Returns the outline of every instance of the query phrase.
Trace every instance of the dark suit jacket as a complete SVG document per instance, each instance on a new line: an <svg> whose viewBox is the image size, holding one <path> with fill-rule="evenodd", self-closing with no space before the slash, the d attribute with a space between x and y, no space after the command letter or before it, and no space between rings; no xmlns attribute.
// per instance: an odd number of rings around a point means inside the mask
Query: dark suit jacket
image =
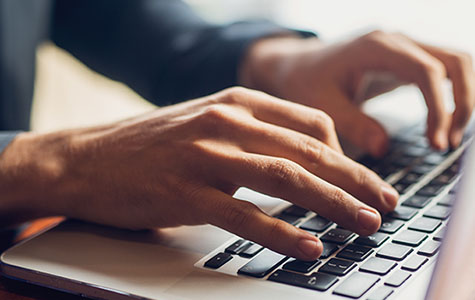
<svg viewBox="0 0 475 300"><path fill-rule="evenodd" d="M91 68L111 78L125 83L148 100L159 105L165 105L205 95L235 85L238 64L248 45L255 39L282 32L287 30L268 22L243 22L220 26L207 23L191 11L189 7L180 0L0 0L0 152L16 134L15 130L28 130L33 90L35 58L35 51L38 44L49 39L75 56ZM298 32L304 36L312 35L307 32Z"/></svg>

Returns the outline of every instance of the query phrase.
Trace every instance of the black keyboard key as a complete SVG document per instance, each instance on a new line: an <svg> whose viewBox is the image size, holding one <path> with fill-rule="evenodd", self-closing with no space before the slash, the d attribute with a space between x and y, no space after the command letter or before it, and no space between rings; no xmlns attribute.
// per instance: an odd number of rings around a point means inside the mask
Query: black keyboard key
<svg viewBox="0 0 475 300"><path fill-rule="evenodd" d="M404 261L401 267L402 269L407 270L412 272L416 271L424 264L428 261L428 258L415 254L411 255L406 261Z"/></svg>
<svg viewBox="0 0 475 300"><path fill-rule="evenodd" d="M390 259L393 260L401 261L402 260L406 257L412 252L412 248L405 246L390 243L381 248L376 254L377 256Z"/></svg>
<svg viewBox="0 0 475 300"><path fill-rule="evenodd" d="M392 162L392 164L401 168L405 168L413 164L415 160L415 158L410 156L406 156L404 155L394 159Z"/></svg>
<svg viewBox="0 0 475 300"><path fill-rule="evenodd" d="M309 276L294 273L282 270L278 270L269 276L268 280L276 282L310 289L314 290L323 291L327 290L338 281L337 276L321 273L314 273Z"/></svg>
<svg viewBox="0 0 475 300"><path fill-rule="evenodd" d="M457 173L451 172L453 171L448 170L434 178L432 181L434 184L443 185L447 185L451 183L456 177Z"/></svg>
<svg viewBox="0 0 475 300"><path fill-rule="evenodd" d="M393 185L393 186L396 191L401 195L406 193L407 192L410 185L411 184L407 184L399 182Z"/></svg>
<svg viewBox="0 0 475 300"><path fill-rule="evenodd" d="M299 217L306 217L309 212L310 211L306 209L295 205L291 205L283 211L284 214L291 215Z"/></svg>
<svg viewBox="0 0 475 300"><path fill-rule="evenodd" d="M405 281L411 277L411 273L404 271L400 270L396 270L385 282L385 286L386 285L394 287L398 287L402 285Z"/></svg>
<svg viewBox="0 0 475 300"><path fill-rule="evenodd" d="M314 268L320 264L321 262L320 260L308 261L303 261L295 259L292 259L292 260L284 264L282 268L284 269L301 273L307 273L311 272Z"/></svg>
<svg viewBox="0 0 475 300"><path fill-rule="evenodd" d="M280 215L275 216L275 217L288 223L292 225L293 225L297 224L301 217L293 215L282 213L278 214Z"/></svg>
<svg viewBox="0 0 475 300"><path fill-rule="evenodd" d="M398 220L385 217L386 218L383 218L381 226L379 230L381 232L392 234L399 230L404 224L401 220Z"/></svg>
<svg viewBox="0 0 475 300"><path fill-rule="evenodd" d="M442 223L441 221L434 219L425 217L421 217L417 219L409 226L409 229L414 230L430 233L434 232Z"/></svg>
<svg viewBox="0 0 475 300"><path fill-rule="evenodd" d="M304 230L307 230L317 232L322 232L329 228L329 227L334 223L329 220L320 216L315 216L305 222L301 225L299 227Z"/></svg>
<svg viewBox="0 0 475 300"><path fill-rule="evenodd" d="M382 178L385 178L402 170L401 169L401 168L397 166L391 165L383 165L379 166L372 169Z"/></svg>
<svg viewBox="0 0 475 300"><path fill-rule="evenodd" d="M409 198L402 203L403 206L407 206L417 208L422 208L426 206L432 199L432 198L425 196L418 195L414 195Z"/></svg>
<svg viewBox="0 0 475 300"><path fill-rule="evenodd" d="M355 267L356 263L352 261L347 260L338 258L332 258L322 266L319 270L319 272L322 272L331 274L339 276L343 276L349 273L349 271Z"/></svg>
<svg viewBox="0 0 475 300"><path fill-rule="evenodd" d="M389 235L377 232L369 236L361 236L357 238L354 242L354 243L371 247L375 248L380 246L386 241L389 239Z"/></svg>
<svg viewBox="0 0 475 300"><path fill-rule="evenodd" d="M439 249L441 243L436 241L430 240L429 240L421 247L417 253L421 255L428 256L433 256Z"/></svg>
<svg viewBox="0 0 475 300"><path fill-rule="evenodd" d="M247 247L251 245L247 241L243 239L240 239L238 240L226 248L225 251L227 253L234 254L238 254L242 251Z"/></svg>
<svg viewBox="0 0 475 300"><path fill-rule="evenodd" d="M373 251L372 248L365 246L354 244L349 244L341 251L337 254L337 257L348 259L354 261L362 261L366 259Z"/></svg>
<svg viewBox="0 0 475 300"><path fill-rule="evenodd" d="M425 217L428 217L443 220L447 219L450 216L451 212L451 208L446 206L436 205L427 210L424 214Z"/></svg>
<svg viewBox="0 0 475 300"><path fill-rule="evenodd" d="M319 239L324 242L329 242L337 244L343 244L345 243L354 236L354 233L348 230L339 228L334 228L336 229L332 229L325 234Z"/></svg>
<svg viewBox="0 0 475 300"><path fill-rule="evenodd" d="M398 234L393 238L393 242L396 243L414 247L419 246L428 236L425 234L420 232L409 230L404 230Z"/></svg>
<svg viewBox="0 0 475 300"><path fill-rule="evenodd" d="M229 253L219 253L212 257L212 258L205 262L204 266L208 268L214 269L218 269L219 268L223 265L229 261L233 258L231 254Z"/></svg>
<svg viewBox="0 0 475 300"><path fill-rule="evenodd" d="M437 203L438 205L449 206L453 206L453 205L455 201L455 195L450 193L440 199Z"/></svg>
<svg viewBox="0 0 475 300"><path fill-rule="evenodd" d="M446 227L442 227L444 228L439 229L434 236L433 239L437 241L442 241L443 238L445 234Z"/></svg>
<svg viewBox="0 0 475 300"><path fill-rule="evenodd" d="M430 197L434 197L438 195L442 192L445 187L445 185L438 185L429 183L429 184L425 186L415 193L418 195L420 195Z"/></svg>
<svg viewBox="0 0 475 300"><path fill-rule="evenodd" d="M250 258L254 256L262 250L264 248L260 245L252 242L249 242L250 245L244 249L244 250L239 253L239 257L240 256L247 258Z"/></svg>
<svg viewBox="0 0 475 300"><path fill-rule="evenodd" d="M401 180L400 178L400 182L403 182L407 184L413 184L420 181L420 180L423 176L423 175L411 172L408 172Z"/></svg>
<svg viewBox="0 0 475 300"><path fill-rule="evenodd" d="M390 260L374 257L372 257L369 259L361 265L359 270L361 271L368 272L380 275L385 275L394 268L397 264L396 262Z"/></svg>
<svg viewBox="0 0 475 300"><path fill-rule="evenodd" d="M323 251L320 257L322 259L328 258L329 257L339 249L338 245L333 243L326 242L322 242L323 246Z"/></svg>
<svg viewBox="0 0 475 300"><path fill-rule="evenodd" d="M405 221L409 220L414 217L417 213L418 212L416 209L404 206L397 206L396 209L388 214L388 217L395 219L403 220Z"/></svg>
<svg viewBox="0 0 475 300"><path fill-rule="evenodd" d="M359 298L364 295L367 291L379 281L379 277L374 275L358 272L354 272L340 284L337 286L333 292L335 294L345 296L352 298Z"/></svg>
<svg viewBox="0 0 475 300"><path fill-rule="evenodd" d="M380 286L372 293L369 296L366 300L386 300L394 291L393 289L387 286Z"/></svg>
<svg viewBox="0 0 475 300"><path fill-rule="evenodd" d="M280 265L282 262L286 260L285 256L272 251L268 249L264 249L254 258L238 270L238 274L250 276L254 277L259 278L265 277L267 275Z"/></svg>

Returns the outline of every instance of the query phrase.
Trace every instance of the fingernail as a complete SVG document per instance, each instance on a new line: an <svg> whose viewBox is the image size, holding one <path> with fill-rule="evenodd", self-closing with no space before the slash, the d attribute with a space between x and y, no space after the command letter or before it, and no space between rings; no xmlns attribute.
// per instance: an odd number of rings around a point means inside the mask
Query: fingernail
<svg viewBox="0 0 475 300"><path fill-rule="evenodd" d="M368 210L369 209L361 208L358 213L358 222L360 226L367 230L371 232L376 232L378 229L380 225L381 220L379 215L377 212Z"/></svg>
<svg viewBox="0 0 475 300"><path fill-rule="evenodd" d="M384 199L386 206L388 209L389 210L393 210L396 205L398 201L399 195L397 191L392 187L388 185L384 184L381 187L381 189Z"/></svg>
<svg viewBox="0 0 475 300"><path fill-rule="evenodd" d="M320 242L312 239L308 239L304 238L299 240L298 244L298 248L301 253L302 253L307 257L311 259L315 258L319 256L321 251L320 248Z"/></svg>

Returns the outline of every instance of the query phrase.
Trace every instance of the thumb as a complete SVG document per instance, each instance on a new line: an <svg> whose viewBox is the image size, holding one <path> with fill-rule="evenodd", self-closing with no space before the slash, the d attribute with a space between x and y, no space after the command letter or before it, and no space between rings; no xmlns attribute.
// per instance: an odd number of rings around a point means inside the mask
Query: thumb
<svg viewBox="0 0 475 300"><path fill-rule="evenodd" d="M338 94L333 99L334 106L328 108L327 113L333 117L337 131L349 141L358 147L370 153L372 156L379 157L383 156L387 150L389 142L389 137L385 130L379 122L362 112L359 107L355 106L350 100L339 91L337 91Z"/></svg>

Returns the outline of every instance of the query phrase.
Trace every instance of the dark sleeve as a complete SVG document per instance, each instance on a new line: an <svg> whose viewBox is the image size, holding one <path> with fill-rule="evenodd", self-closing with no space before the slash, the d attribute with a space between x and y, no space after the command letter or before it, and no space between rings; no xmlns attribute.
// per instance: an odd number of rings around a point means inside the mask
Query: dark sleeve
<svg viewBox="0 0 475 300"><path fill-rule="evenodd" d="M248 45L255 39L289 31L269 22L241 22L223 26L211 25L199 17L181 0L56 0L52 32L52 40L60 47L64 48L93 69L111 78L125 83L146 99L160 105L169 104L206 95L237 84L237 71L239 63ZM307 32L299 32L303 35L312 35Z"/></svg>
<svg viewBox="0 0 475 300"><path fill-rule="evenodd" d="M9 144L20 132L16 131L15 132L11 132L7 131L8 132L0 132L0 155L3 151Z"/></svg>

